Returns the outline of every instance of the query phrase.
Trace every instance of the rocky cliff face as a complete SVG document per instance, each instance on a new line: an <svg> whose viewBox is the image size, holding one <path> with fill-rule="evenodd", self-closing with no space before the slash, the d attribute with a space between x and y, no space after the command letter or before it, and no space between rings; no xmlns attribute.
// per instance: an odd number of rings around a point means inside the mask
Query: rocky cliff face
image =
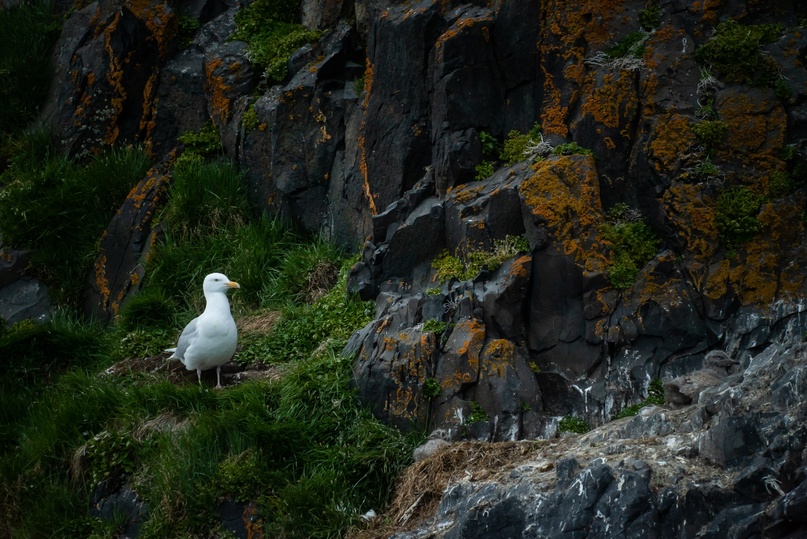
<svg viewBox="0 0 807 539"><path fill-rule="evenodd" d="M363 257L352 273L351 289L376 302L376 319L352 338L346 351L356 354L355 386L376 415L402 428L438 430L444 438L498 441L554 437L561 416L574 416L591 425L606 424L624 407L646 398L651 380L673 378L698 368L709 349L726 350L747 372L763 351L799 339L805 330L805 156L807 152L807 12L800 2L625 0L449 2L303 2L304 22L325 31L321 40L292 54L283 83L267 85L244 42L230 40L240 4L213 0L173 3L146 0L135 2L93 2L70 16L58 45L56 83L44 114L65 149L79 156L113 143L143 143L158 160L169 161L179 135L211 122L219 130L225 152L246 171L251 195L262 208L310 231L324 230L336 241L353 247L364 240ZM500 504L518 506L526 530L560 530L553 512L569 495L587 508L591 527L602 499L617 503L624 480L652 492L656 527L677 516L683 504L740 505L738 495L710 498L712 491L669 491L652 483L646 456L636 455L622 464L591 463L582 452L576 462L564 461L557 485L544 493L550 505L531 513L498 482L484 490ZM163 163L133 190L107 232L87 288L86 310L109 318L143 275L139 257L148 248L153 214L170 179ZM789 450L787 480L771 471L779 487L753 493L742 516L764 510L773 490L796 488L802 449ZM463 509L463 523L477 518L475 485L447 497L441 516ZM670 434L683 428L673 416L658 412L628 423L636 439L652 424ZM491 157L491 144L525 133L541 124L514 159ZM202 25L187 48L180 48L177 14L195 17ZM750 44L733 33L741 24L774 24ZM743 457L769 450L774 438L757 432ZM633 518L622 515L596 522L628 531ZM518 471L534 499L536 469ZM623 242L613 231L630 224L644 227ZM712 426L757 421L733 412ZM739 457L730 451L711 464L720 471ZM672 462L682 444L661 440ZM650 246L650 255L635 261L629 253Z"/></svg>

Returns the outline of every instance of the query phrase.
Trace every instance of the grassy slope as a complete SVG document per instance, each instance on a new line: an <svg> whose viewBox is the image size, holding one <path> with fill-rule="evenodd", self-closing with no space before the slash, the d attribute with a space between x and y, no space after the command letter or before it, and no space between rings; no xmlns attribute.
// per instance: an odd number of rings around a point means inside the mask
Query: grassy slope
<svg viewBox="0 0 807 539"><path fill-rule="evenodd" d="M338 355L348 335L369 320L370 306L347 297L345 279L349 264L340 250L318 238L305 238L255 213L246 200L237 172L228 163L186 160L176 174L171 200L161 216L167 239L152 252L142 294L125 308L116 327L103 330L62 313L47 325L19 324L0 335L0 356L15 358L2 366L0 449L0 522L0 535L19 537L111 537L121 521L103 521L87 516L95 486L102 480L114 486L129 483L150 507L150 516L142 531L142 537L196 537L219 536L217 506L225 498L255 501L271 537L338 537L366 511L384 504L392 481L411 453L414 441L378 423L359 403L349 387L352 360ZM233 297L236 316L246 318L274 309L282 314L273 331L245 333L236 360L286 365L286 375L279 381L255 381L217 391L191 384L171 384L163 374L103 375L103 369L123 358L155 354L172 342L179 330L201 306L200 277L214 269L223 270L244 286ZM328 267L334 272L341 265L340 278L328 292L311 295L311 283ZM190 215L207 217L190 226Z"/></svg>

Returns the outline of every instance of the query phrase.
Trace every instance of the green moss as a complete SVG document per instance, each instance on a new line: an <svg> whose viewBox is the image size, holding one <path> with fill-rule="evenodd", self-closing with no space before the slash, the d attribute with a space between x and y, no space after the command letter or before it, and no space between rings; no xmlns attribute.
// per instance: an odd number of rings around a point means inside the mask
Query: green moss
<svg viewBox="0 0 807 539"><path fill-rule="evenodd" d="M703 45L696 49L695 56L698 61L707 64L718 71L726 81L753 84L770 85L777 79L778 67L775 61L761 52L761 46L776 41L781 34L782 28L779 24L742 25L733 20L726 20L717 26L711 38Z"/></svg>
<svg viewBox="0 0 807 539"><path fill-rule="evenodd" d="M761 230L761 224L757 217L764 199L761 195L757 195L744 186L738 186L726 189L718 196L716 211L716 220L721 239L728 246L733 246L748 240Z"/></svg>
<svg viewBox="0 0 807 539"><path fill-rule="evenodd" d="M251 131L256 129L259 127L260 123L257 113L253 105L249 105L244 112L242 119L242 126L247 130Z"/></svg>
<svg viewBox="0 0 807 539"><path fill-rule="evenodd" d="M769 196L775 199L781 198L793 192L797 187L790 174L785 171L776 171L771 174L769 185Z"/></svg>
<svg viewBox="0 0 807 539"><path fill-rule="evenodd" d="M579 145L575 142L571 142L569 143L565 143L558 146L553 150L553 155L581 155L594 156L594 152L592 150L584 148Z"/></svg>
<svg viewBox="0 0 807 539"><path fill-rule="evenodd" d="M654 2L650 2L648 6L639 12L639 21L643 29L649 32L658 27L661 22L661 8Z"/></svg>
<svg viewBox="0 0 807 539"><path fill-rule="evenodd" d="M649 34L640 31L631 33L624 38L616 45L610 48L605 51L608 56L613 59L626 57L641 58L644 54L645 48L644 44Z"/></svg>
<svg viewBox="0 0 807 539"><path fill-rule="evenodd" d="M210 121L198 131L188 131L179 136L178 140L184 144L186 153L190 153L201 156L207 156L220 153L222 148L219 130Z"/></svg>
<svg viewBox="0 0 807 539"><path fill-rule="evenodd" d="M441 289L438 287L430 287L426 289L426 295L429 296L437 296L441 294Z"/></svg>
<svg viewBox="0 0 807 539"><path fill-rule="evenodd" d="M728 125L721 121L717 120L703 120L696 123L692 128L700 144L702 144L707 152L713 151L725 138L728 133Z"/></svg>
<svg viewBox="0 0 807 539"><path fill-rule="evenodd" d="M249 44L251 61L265 69L264 77L271 82L281 82L287 75L287 63L292 53L304 45L318 40L322 36L320 31L307 29L299 24L301 6L299 0L257 0L236 13L236 22L237 28L231 39L244 41Z"/></svg>
<svg viewBox="0 0 807 539"><path fill-rule="evenodd" d="M482 157L490 160L496 159L500 150L500 147L499 143L494 136L482 130L479 134L480 141L482 145Z"/></svg>
<svg viewBox="0 0 807 539"><path fill-rule="evenodd" d="M590 427L588 423L582 419L572 416L565 416L558 422L558 432L567 432L579 434L584 434L590 431Z"/></svg>
<svg viewBox="0 0 807 539"><path fill-rule="evenodd" d="M184 49L190 46L195 35L200 27L200 23L197 18L185 15L180 15L177 17L179 48Z"/></svg>
<svg viewBox="0 0 807 539"><path fill-rule="evenodd" d="M430 332L434 333L439 334L443 333L447 327L446 323L438 319L431 319L424 322L422 328L423 332Z"/></svg>

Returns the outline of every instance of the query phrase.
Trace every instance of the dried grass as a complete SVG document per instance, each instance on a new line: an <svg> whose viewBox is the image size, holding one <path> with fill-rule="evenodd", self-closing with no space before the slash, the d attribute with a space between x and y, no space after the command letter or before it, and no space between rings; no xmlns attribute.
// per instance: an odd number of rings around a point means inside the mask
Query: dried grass
<svg viewBox="0 0 807 539"><path fill-rule="evenodd" d="M543 442L508 442L498 443L476 442L463 442L447 445L432 456L405 469L399 478L391 504L384 513L370 521L365 528L351 530L347 539L372 539L389 536L394 533L413 529L416 525L434 514L448 486L461 480L474 481L484 481L509 472L523 463L532 459Z"/></svg>
<svg viewBox="0 0 807 539"><path fill-rule="evenodd" d="M309 275L305 286L302 292L303 299L307 303L313 303L327 294L337 283L339 270L338 266L328 261L321 261L315 267Z"/></svg>
<svg viewBox="0 0 807 539"><path fill-rule="evenodd" d="M265 311L239 318L236 322L239 332L248 333L256 333L265 334L269 333L281 315L280 311Z"/></svg>

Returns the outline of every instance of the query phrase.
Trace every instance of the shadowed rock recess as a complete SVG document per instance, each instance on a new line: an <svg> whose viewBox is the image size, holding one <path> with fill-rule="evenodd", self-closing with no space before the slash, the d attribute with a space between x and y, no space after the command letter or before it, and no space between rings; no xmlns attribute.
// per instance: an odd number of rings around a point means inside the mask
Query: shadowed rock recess
<svg viewBox="0 0 807 539"><path fill-rule="evenodd" d="M224 152L244 170L250 196L267 213L363 252L348 281L350 290L375 303L375 320L352 336L344 352L355 356L354 386L377 417L404 430L424 430L445 441L509 442L548 438L530 462L484 483L459 478L444 489L438 509L393 537L795 537L807 534L807 450L804 335L807 330L807 211L807 5L802 1L558 0L359 2L303 0L299 19L323 36L291 54L284 81L268 78L245 42L230 39L245 3L227 0L91 2L68 17L55 52L55 82L42 116L64 149L81 158L112 144L142 144L159 164L131 192L100 241L100 254L87 278L84 311L109 321L143 276L145 254L153 238L152 218L164 202L179 135L210 123L219 130ZM646 409L634 419L612 422L621 410L648 398L653 380L669 381L702 369L707 353L718 350L738 363L675 409ZM733 25L776 24L766 40L738 47ZM585 436L557 439L566 417L595 428ZM179 15L199 20L192 38L180 33Z"/></svg>

